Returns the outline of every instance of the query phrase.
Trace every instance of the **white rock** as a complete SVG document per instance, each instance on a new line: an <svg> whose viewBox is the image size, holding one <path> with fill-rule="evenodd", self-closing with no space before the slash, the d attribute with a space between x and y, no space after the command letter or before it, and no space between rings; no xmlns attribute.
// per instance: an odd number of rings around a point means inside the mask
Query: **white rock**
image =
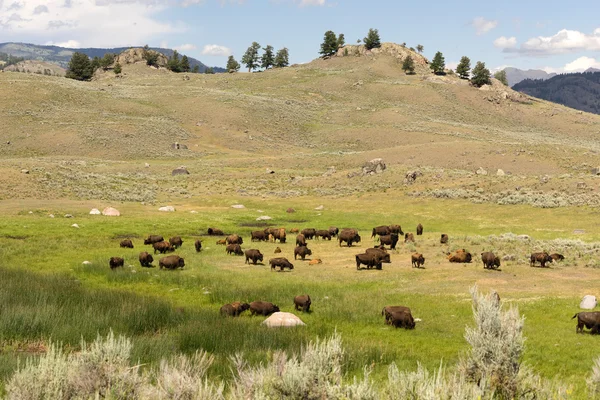
<svg viewBox="0 0 600 400"><path fill-rule="evenodd" d="M73 215L71 214L66 214L65 213L64 218L73 218Z"/></svg>
<svg viewBox="0 0 600 400"><path fill-rule="evenodd" d="M232 205L231 208L238 209L244 209L245 207L244 205L240 204L234 204L236 205Z"/></svg>
<svg viewBox="0 0 600 400"><path fill-rule="evenodd" d="M101 212L97 209L96 208L92 209L89 213L91 215L101 215Z"/></svg>
<svg viewBox="0 0 600 400"><path fill-rule="evenodd" d="M597 304L597 300L595 296L591 295L588 295L584 296L580 304L580 308L582 309L586 309L590 310L595 308Z"/></svg>
<svg viewBox="0 0 600 400"><path fill-rule="evenodd" d="M482 167L480 167L476 172L477 175L486 175L489 173Z"/></svg>
<svg viewBox="0 0 600 400"><path fill-rule="evenodd" d="M498 169L496 175L499 176L505 176L505 172L501 169Z"/></svg>
<svg viewBox="0 0 600 400"><path fill-rule="evenodd" d="M149 168L150 166L150 164L149 163L145 163L145 168Z"/></svg>
<svg viewBox="0 0 600 400"><path fill-rule="evenodd" d="M51 218L55 218L55 216L53 214L49 214L50 219Z"/></svg>
<svg viewBox="0 0 600 400"><path fill-rule="evenodd" d="M33 214L33 211L30 211L27 213L32 214Z"/></svg>
<svg viewBox="0 0 600 400"><path fill-rule="evenodd" d="M74 225L70 225L75 228L79 228L79 225L77 224L72 224Z"/></svg>
<svg viewBox="0 0 600 400"><path fill-rule="evenodd" d="M325 206L321 205L317 207L316 206L315 210L319 210L319 211L324 209L324 207Z"/></svg>
<svg viewBox="0 0 600 400"><path fill-rule="evenodd" d="M107 207L102 211L102 215L107 216L119 216L121 215L119 211L116 209L112 207Z"/></svg>
<svg viewBox="0 0 600 400"><path fill-rule="evenodd" d="M198 214L198 212L194 210L189 212L192 214Z"/></svg>
<svg viewBox="0 0 600 400"><path fill-rule="evenodd" d="M174 212L175 210L176 209L172 206L163 206L158 209L158 211L167 212Z"/></svg>
<svg viewBox="0 0 600 400"><path fill-rule="evenodd" d="M422 322L422 319L418 318L414 318L414 322Z"/></svg>
<svg viewBox="0 0 600 400"><path fill-rule="evenodd" d="M300 318L295 315L291 313L283 312L276 312L270 316L264 321L261 323L271 328L276 327L285 327L302 326L306 325Z"/></svg>
<svg viewBox="0 0 600 400"><path fill-rule="evenodd" d="M264 215L266 216L261 216L255 219L258 221L271 220L272 220L272 217L268 216Z"/></svg>
<svg viewBox="0 0 600 400"><path fill-rule="evenodd" d="M81 263L84 265L89 265L93 264L89 261L85 261Z"/></svg>

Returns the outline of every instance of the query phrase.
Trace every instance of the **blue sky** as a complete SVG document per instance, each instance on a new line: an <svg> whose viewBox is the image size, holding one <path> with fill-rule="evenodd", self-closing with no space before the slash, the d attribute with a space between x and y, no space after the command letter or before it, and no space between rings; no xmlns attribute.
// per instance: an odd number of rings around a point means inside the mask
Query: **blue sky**
<svg viewBox="0 0 600 400"><path fill-rule="evenodd" d="M570 72L600 66L600 1L579 1L576 6L568 6L564 1L510 0L499 2L466 0L461 2L437 1L426 2L337 0L0 0L0 42L15 41L64 45L71 47L111 47L148 44L155 46L175 48L210 65L224 66L228 55L232 54L239 60L247 47L254 41L279 48L288 47L292 63L304 63L316 58L325 30L345 34L347 44L365 36L369 28L378 28L382 41L405 42L411 47L421 43L425 48L425 55L431 58L437 50L442 51L448 65L454 65L464 54L474 61L482 60L491 68L512 66L524 69L539 68L557 72Z"/></svg>

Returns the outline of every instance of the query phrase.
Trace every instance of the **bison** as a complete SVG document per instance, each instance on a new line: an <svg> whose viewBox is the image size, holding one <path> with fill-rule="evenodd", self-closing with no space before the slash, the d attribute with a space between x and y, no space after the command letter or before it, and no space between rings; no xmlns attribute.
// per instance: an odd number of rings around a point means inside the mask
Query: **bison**
<svg viewBox="0 0 600 400"><path fill-rule="evenodd" d="M306 239L304 235L302 234L298 234L296 237L296 245L299 246L306 246Z"/></svg>
<svg viewBox="0 0 600 400"><path fill-rule="evenodd" d="M415 322L410 312L402 311L400 312L391 312L389 323L396 328L415 329Z"/></svg>
<svg viewBox="0 0 600 400"><path fill-rule="evenodd" d="M593 312L579 312L572 317L573 320L577 316L577 322L576 333L583 333L584 325L587 329L591 329L591 333L594 334L600 333L600 311Z"/></svg>
<svg viewBox="0 0 600 400"><path fill-rule="evenodd" d="M337 237L337 236L339 233L339 228L335 227L331 226L333 227L329 227L329 232L332 238L333 237Z"/></svg>
<svg viewBox="0 0 600 400"><path fill-rule="evenodd" d="M380 257L382 263L391 263L390 255L385 249L375 248L369 248L365 250L366 255L367 254L372 254L376 255Z"/></svg>
<svg viewBox="0 0 600 400"><path fill-rule="evenodd" d="M402 230L400 225L390 225L389 228L391 234L395 234L394 233L399 235L403 235L404 233Z"/></svg>
<svg viewBox="0 0 600 400"><path fill-rule="evenodd" d="M311 265L321 264L322 262L322 260L317 258L318 259L314 259L310 260L308 264Z"/></svg>
<svg viewBox="0 0 600 400"><path fill-rule="evenodd" d="M355 257L356 262L357 270L360 270L362 264L366 265L368 270L374 267L379 270L383 269L382 268L383 257L377 254L371 253L363 253L361 254L357 254Z"/></svg>
<svg viewBox="0 0 600 400"><path fill-rule="evenodd" d="M236 244L240 245L243 244L243 238L236 234L231 234L233 235L229 235L226 239L226 243L230 245L232 244Z"/></svg>
<svg viewBox="0 0 600 400"><path fill-rule="evenodd" d="M184 259L177 255L171 255L161 258L159 261L159 265L160 269L166 268L167 269L171 269L184 268L185 264Z"/></svg>
<svg viewBox="0 0 600 400"><path fill-rule="evenodd" d="M392 233L389 226L379 226L372 229L372 234L371 238L373 238L378 235L380 236L389 235Z"/></svg>
<svg viewBox="0 0 600 400"><path fill-rule="evenodd" d="M294 297L294 302L295 310L298 311L309 312L310 310L311 300L309 295L300 295Z"/></svg>
<svg viewBox="0 0 600 400"><path fill-rule="evenodd" d="M315 236L324 240L331 240L332 236L329 231L330 230L317 230Z"/></svg>
<svg viewBox="0 0 600 400"><path fill-rule="evenodd" d="M443 244L447 244L448 242L448 235L446 234L441 234L440 243Z"/></svg>
<svg viewBox="0 0 600 400"><path fill-rule="evenodd" d="M423 228L422 224L419 223L416 228L416 234L419 236L423 234Z"/></svg>
<svg viewBox="0 0 600 400"><path fill-rule="evenodd" d="M226 251L228 255L234 254L239 256L244 255L244 252L242 250L240 245L238 244L230 244L226 246Z"/></svg>
<svg viewBox="0 0 600 400"><path fill-rule="evenodd" d="M342 242L346 242L348 247L351 247L353 243L358 243L362 240L356 229L344 229L339 233L338 238L340 248L342 246Z"/></svg>
<svg viewBox="0 0 600 400"><path fill-rule="evenodd" d="M274 258L269 260L269 265L270 263L271 270L276 270L276 267L279 267L281 272L282 271L286 268L290 269L290 270L294 269L294 267L286 258L282 257L277 257L279 258Z"/></svg>
<svg viewBox="0 0 600 400"><path fill-rule="evenodd" d="M174 251L174 249L172 245L168 242L164 241L160 242L158 242L153 244L154 252L155 255L157 251L162 254Z"/></svg>
<svg viewBox="0 0 600 400"><path fill-rule="evenodd" d="M250 309L250 304L246 303L237 302L233 302L233 303L223 305L220 309L220 314L223 315L235 317L239 316L241 313L249 309Z"/></svg>
<svg viewBox="0 0 600 400"><path fill-rule="evenodd" d="M221 240L217 240L216 243L218 245L225 245L227 244L226 239L219 239Z"/></svg>
<svg viewBox="0 0 600 400"><path fill-rule="evenodd" d="M267 241L268 239L268 234L263 231L252 231L251 234L251 241Z"/></svg>
<svg viewBox="0 0 600 400"><path fill-rule="evenodd" d="M472 259L472 255L464 249L460 249L451 254L448 254L448 260L452 263L470 263Z"/></svg>
<svg viewBox="0 0 600 400"><path fill-rule="evenodd" d="M272 234L275 240L279 240L280 243L285 243L286 241L286 232L285 228L278 228L280 229L276 229Z"/></svg>
<svg viewBox="0 0 600 400"><path fill-rule="evenodd" d="M123 248L128 248L132 249L135 247L130 239L125 239L120 242L120 247Z"/></svg>
<svg viewBox="0 0 600 400"><path fill-rule="evenodd" d="M396 246L397 242L398 244L399 238L398 234L394 233L393 234L381 236L379 237L381 246L382 245L389 245L391 250L396 250Z"/></svg>
<svg viewBox="0 0 600 400"><path fill-rule="evenodd" d="M412 267L417 268L421 268L422 265L424 265L425 259L422 253L414 253L411 255Z"/></svg>
<svg viewBox="0 0 600 400"><path fill-rule="evenodd" d="M139 255L139 261L141 266L144 267L152 267L152 265L151 265L154 260L152 256L147 252L141 252Z"/></svg>
<svg viewBox="0 0 600 400"><path fill-rule="evenodd" d="M149 235L144 241L144 245L152 245L155 243L164 241L164 240L163 236L157 235Z"/></svg>
<svg viewBox="0 0 600 400"><path fill-rule="evenodd" d="M382 309L381 316L385 316L385 320L386 324L390 324L390 321L392 313L397 312L406 312L410 313L411 312L410 308L403 306L387 306Z"/></svg>
<svg viewBox="0 0 600 400"><path fill-rule="evenodd" d="M124 265L124 259L120 257L111 257L109 261L109 265L111 269L111 270L119 267L123 267Z"/></svg>
<svg viewBox="0 0 600 400"><path fill-rule="evenodd" d="M314 238L316 234L316 229L312 228L304 228L300 233L304 235L307 240L310 240Z"/></svg>
<svg viewBox="0 0 600 400"><path fill-rule="evenodd" d="M499 257L495 256L492 252L483 252L485 253L481 253L481 258L485 269L496 269L501 266Z"/></svg>
<svg viewBox="0 0 600 400"><path fill-rule="evenodd" d="M279 312L280 310L278 306L273 304L273 303L261 301L255 301L251 303L249 308L252 316L257 315L268 316L276 312Z"/></svg>
<svg viewBox="0 0 600 400"><path fill-rule="evenodd" d="M181 247L183 243L183 242L180 236L175 236L171 238L170 237L169 242L175 249Z"/></svg>
<svg viewBox="0 0 600 400"><path fill-rule="evenodd" d="M297 228L291 228L289 232L292 233L297 233L295 234L299 233L299 229Z"/></svg>
<svg viewBox="0 0 600 400"><path fill-rule="evenodd" d="M281 248L280 247L276 247L274 251L274 254L277 254L282 252Z"/></svg>
<svg viewBox="0 0 600 400"><path fill-rule="evenodd" d="M557 253L552 253L554 254L550 254L550 256L553 260L553 262L556 262L564 260L565 257L561 254Z"/></svg>
<svg viewBox="0 0 600 400"><path fill-rule="evenodd" d="M296 246L294 250L294 259L296 260L298 255L299 256L300 256L302 260L305 260L305 257L308 255L312 255L312 251L305 246Z"/></svg>
<svg viewBox="0 0 600 400"><path fill-rule="evenodd" d="M208 228L208 232L207 230L208 235L213 236L223 236L224 234L224 233L221 229L213 228Z"/></svg>
<svg viewBox="0 0 600 400"><path fill-rule="evenodd" d="M411 233L406 233L405 236L405 243L412 242L414 243L415 242L414 235Z"/></svg>
<svg viewBox="0 0 600 400"><path fill-rule="evenodd" d="M263 260L263 256L259 249L249 249L244 252L246 258L245 263L249 263L250 259L255 266L259 260L261 263Z"/></svg>
<svg viewBox="0 0 600 400"><path fill-rule="evenodd" d="M546 252L542 252L540 253L532 253L530 257L530 267L534 267L537 262L539 262L542 268L546 267L546 263L552 262L553 260L551 256L547 253Z"/></svg>
<svg viewBox="0 0 600 400"><path fill-rule="evenodd" d="M194 241L196 242L194 243L196 252L201 252L202 248L202 244L201 240L197 239L199 240Z"/></svg>

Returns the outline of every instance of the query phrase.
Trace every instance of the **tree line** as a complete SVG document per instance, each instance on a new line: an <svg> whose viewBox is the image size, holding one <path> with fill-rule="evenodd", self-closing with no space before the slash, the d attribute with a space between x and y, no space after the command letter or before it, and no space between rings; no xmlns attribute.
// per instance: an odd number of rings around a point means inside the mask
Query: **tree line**
<svg viewBox="0 0 600 400"><path fill-rule="evenodd" d="M241 63L248 69L248 72L261 68L265 70L272 68L284 68L289 66L289 50L285 47L279 50L275 54L273 46L269 45L262 49L264 54L260 55L261 45L254 41L247 49L241 59ZM233 56L229 56L226 67L229 72L237 72L241 67L240 63Z"/></svg>
<svg viewBox="0 0 600 400"><path fill-rule="evenodd" d="M25 60L23 57L17 57L6 53L0 52L0 59L3 63L4 64L0 65L0 70L12 65L15 65Z"/></svg>

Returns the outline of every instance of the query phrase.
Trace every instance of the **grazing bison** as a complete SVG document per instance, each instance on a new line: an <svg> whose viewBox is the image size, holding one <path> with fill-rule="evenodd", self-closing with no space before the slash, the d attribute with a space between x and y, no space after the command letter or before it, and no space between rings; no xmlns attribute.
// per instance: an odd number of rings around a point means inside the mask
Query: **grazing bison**
<svg viewBox="0 0 600 400"><path fill-rule="evenodd" d="M225 245L227 244L226 239L221 239L215 242L217 243L215 244L220 245Z"/></svg>
<svg viewBox="0 0 600 400"><path fill-rule="evenodd" d="M415 268L421 268L422 265L424 265L425 260L424 256L420 253L413 253L411 256L412 266Z"/></svg>
<svg viewBox="0 0 600 400"><path fill-rule="evenodd" d="M556 262L564 260L565 257L561 254L557 253L554 253L549 256L553 259L553 262Z"/></svg>
<svg viewBox="0 0 600 400"><path fill-rule="evenodd" d="M261 263L263 260L263 254L257 249L249 249L244 252L246 258L245 263L249 263L250 259L255 266L259 260Z"/></svg>
<svg viewBox="0 0 600 400"><path fill-rule="evenodd" d="M157 251L162 254L174 251L174 249L172 245L168 242L164 241L160 242L158 242L153 244L154 252L155 255Z"/></svg>
<svg viewBox="0 0 600 400"><path fill-rule="evenodd" d="M250 304L250 311L252 316L257 315L268 316L276 312L279 312L280 310L278 306L273 304L273 303L261 301L255 301Z"/></svg>
<svg viewBox="0 0 600 400"><path fill-rule="evenodd" d="M332 238L333 237L337 237L337 236L339 233L339 228L335 227L331 226L333 227L329 227L329 232Z"/></svg>
<svg viewBox="0 0 600 400"><path fill-rule="evenodd" d="M464 249L461 249L454 252L455 253L448 254L448 260L452 263L470 263L472 259L472 255Z"/></svg>
<svg viewBox="0 0 600 400"><path fill-rule="evenodd" d="M282 252L281 248L280 247L276 247L274 251L274 254L277 254Z"/></svg>
<svg viewBox="0 0 600 400"><path fill-rule="evenodd" d="M423 234L423 228L422 224L419 223L416 228L416 234L419 236Z"/></svg>
<svg viewBox="0 0 600 400"><path fill-rule="evenodd" d="M144 241L144 245L151 245L155 243L164 241L164 240L163 236L157 235L149 235Z"/></svg>
<svg viewBox="0 0 600 400"><path fill-rule="evenodd" d="M299 246L306 246L306 239L304 235L302 234L298 234L296 237L296 245Z"/></svg>
<svg viewBox="0 0 600 400"><path fill-rule="evenodd" d="M594 334L600 333L600 314L599 310L594 312L579 312L572 317L573 320L576 316L578 318L577 321L576 333L583 333L584 325L587 329L591 329L591 333Z"/></svg>
<svg viewBox="0 0 600 400"><path fill-rule="evenodd" d="M208 232L207 230L208 235L213 236L223 236L224 234L224 233L221 229L213 228L208 228Z"/></svg>
<svg viewBox="0 0 600 400"><path fill-rule="evenodd" d="M397 242L398 244L399 238L398 234L394 233L389 235L384 235L379 237L381 246L388 245L389 245L391 250L396 250L396 246Z"/></svg>
<svg viewBox="0 0 600 400"><path fill-rule="evenodd" d="M403 235L404 233L402 230L400 225L391 225L390 224L389 229L392 234L394 233L399 235Z"/></svg>
<svg viewBox="0 0 600 400"><path fill-rule="evenodd" d="M159 265L160 269L166 268L167 269L171 269L184 268L185 264L184 259L177 255L171 255L161 258L159 261Z"/></svg>
<svg viewBox="0 0 600 400"><path fill-rule="evenodd" d="M111 269L111 270L119 267L123 267L124 265L124 259L120 257L111 257L109 261L109 265Z"/></svg>
<svg viewBox="0 0 600 400"><path fill-rule="evenodd" d="M356 262L357 270L360 270L362 264L366 265L368 270L374 267L379 270L383 269L382 268L382 257L380 255L371 253L363 253L361 254L357 254L355 257Z"/></svg>
<svg viewBox="0 0 600 400"><path fill-rule="evenodd" d="M351 247L353 243L358 243L362 240L356 229L344 229L339 233L338 238L340 248L342 246L342 242L346 242L348 247Z"/></svg>
<svg viewBox="0 0 600 400"><path fill-rule="evenodd" d="M492 252L483 252L485 253L481 253L481 256L483 264L485 269L496 269L501 266L499 257L495 256Z"/></svg>
<svg viewBox="0 0 600 400"><path fill-rule="evenodd" d="M314 238L316 234L316 229L312 228L306 228L301 231L301 232L307 240L310 240Z"/></svg>
<svg viewBox="0 0 600 400"><path fill-rule="evenodd" d="M315 236L324 240L331 240L332 236L329 231L330 230L317 230Z"/></svg>
<svg viewBox="0 0 600 400"><path fill-rule="evenodd" d="M294 267L286 258L282 257L277 257L279 258L274 258L269 260L269 265L270 263L271 270L276 270L276 267L279 267L281 272L282 271L286 268L290 269L290 270L294 269Z"/></svg>
<svg viewBox="0 0 600 400"><path fill-rule="evenodd" d="M233 302L233 303L223 305L220 309L220 314L223 315L235 317L239 316L241 313L249 309L250 309L250 304L246 303L237 302Z"/></svg>
<svg viewBox="0 0 600 400"><path fill-rule="evenodd" d="M402 311L404 312L392 312L389 320L390 324L396 328L415 329L415 322L410 312Z"/></svg>
<svg viewBox="0 0 600 400"><path fill-rule="evenodd" d="M539 262L542 268L546 267L546 263L549 263L553 261L552 257L547 253L546 252L543 252L539 253L532 253L530 257L530 266L533 267L535 266L535 263Z"/></svg>
<svg viewBox="0 0 600 400"><path fill-rule="evenodd" d="M226 239L226 243L230 245L232 244L236 244L240 245L243 244L243 238L236 234L231 234L233 235L229 235Z"/></svg>
<svg viewBox="0 0 600 400"><path fill-rule="evenodd" d="M197 239L199 240L196 240L194 245L195 245L196 252L201 252L202 248L202 244L201 240Z"/></svg>
<svg viewBox="0 0 600 400"><path fill-rule="evenodd" d="M309 295L300 295L294 297L294 303L296 312L297 311L309 312L311 303L311 300Z"/></svg>
<svg viewBox="0 0 600 400"><path fill-rule="evenodd" d="M381 316L385 316L385 320L386 324L390 324L392 313L397 312L406 312L410 313L411 312L410 308L403 306L387 306L382 309Z"/></svg>
<svg viewBox="0 0 600 400"><path fill-rule="evenodd" d="M448 242L448 235L446 234L441 234L440 243L443 244L447 244Z"/></svg>
<svg viewBox="0 0 600 400"><path fill-rule="evenodd" d="M240 245L238 244L230 244L226 246L226 251L228 255L234 254L239 256L244 255L244 252L242 250Z"/></svg>
<svg viewBox="0 0 600 400"><path fill-rule="evenodd" d="M375 248L369 248L365 250L366 255L367 254L372 254L378 256L381 260L382 263L391 263L390 255L385 249Z"/></svg>
<svg viewBox="0 0 600 400"><path fill-rule="evenodd" d="M415 242L414 235L411 233L406 233L405 236L405 243L412 242L414 243Z"/></svg>
<svg viewBox="0 0 600 400"><path fill-rule="evenodd" d="M183 242L180 236L175 236L171 238L170 237L169 242L175 249L181 247L183 243Z"/></svg>
<svg viewBox="0 0 600 400"><path fill-rule="evenodd" d="M141 252L139 255L139 261L141 266L144 267L152 267L151 263L154 261L153 257L147 252Z"/></svg>
<svg viewBox="0 0 600 400"><path fill-rule="evenodd" d="M305 257L308 255L312 255L312 251L305 246L296 246L294 250L294 259L296 260L298 255L299 256L300 256L302 260L305 260Z"/></svg>
<svg viewBox="0 0 600 400"><path fill-rule="evenodd" d="M268 234L263 231L252 231L251 234L251 241L267 241L268 239Z"/></svg>
<svg viewBox="0 0 600 400"><path fill-rule="evenodd" d="M132 249L135 247L130 239L125 239L120 242L120 247L123 248L128 248Z"/></svg>
<svg viewBox="0 0 600 400"><path fill-rule="evenodd" d="M373 238L378 235L380 236L389 235L392 233L389 226L379 226L372 229L372 234L371 238Z"/></svg>

